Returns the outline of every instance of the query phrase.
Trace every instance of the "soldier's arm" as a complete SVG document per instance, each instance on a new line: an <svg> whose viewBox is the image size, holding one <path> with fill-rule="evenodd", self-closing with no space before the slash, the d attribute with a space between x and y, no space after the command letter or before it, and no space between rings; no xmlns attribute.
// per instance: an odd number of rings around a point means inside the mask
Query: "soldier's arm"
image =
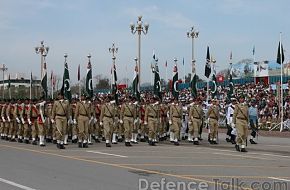
<svg viewBox="0 0 290 190"><path fill-rule="evenodd" d="M100 122L103 122L104 113L105 109L105 105L102 105L101 108L100 118Z"/></svg>
<svg viewBox="0 0 290 190"><path fill-rule="evenodd" d="M77 101L76 105L74 118L77 119L79 115L79 113L80 103L78 102Z"/></svg>
<svg viewBox="0 0 290 190"><path fill-rule="evenodd" d="M57 102L55 101L53 105L52 112L52 119L54 119L56 115Z"/></svg>
<svg viewBox="0 0 290 190"><path fill-rule="evenodd" d="M148 105L145 109L145 111L144 122L148 123L148 108L149 110Z"/></svg>
<svg viewBox="0 0 290 190"><path fill-rule="evenodd" d="M170 106L169 111L169 118L170 124L172 122L172 118L173 110L173 106Z"/></svg>
<svg viewBox="0 0 290 190"><path fill-rule="evenodd" d="M239 109L237 104L236 107L234 110L233 119L233 123L236 124L236 120L238 112L237 110Z"/></svg>
<svg viewBox="0 0 290 190"><path fill-rule="evenodd" d="M124 113L125 107L123 103L120 110L120 120L123 120L124 116Z"/></svg>
<svg viewBox="0 0 290 190"><path fill-rule="evenodd" d="M70 110L71 105L69 101L67 101L67 108L66 115L68 119L71 119L71 108Z"/></svg>

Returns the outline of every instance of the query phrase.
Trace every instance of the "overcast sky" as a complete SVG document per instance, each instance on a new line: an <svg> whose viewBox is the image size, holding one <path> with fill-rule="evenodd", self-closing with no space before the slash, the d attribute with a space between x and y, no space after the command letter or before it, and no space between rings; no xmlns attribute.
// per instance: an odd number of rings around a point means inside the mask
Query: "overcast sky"
<svg viewBox="0 0 290 190"><path fill-rule="evenodd" d="M287 61L289 60L289 42L290 26L289 22L290 14L289 10L290 0L158 0L33 0L0 0L0 63L6 64L9 73L13 74L17 72L29 74L32 70L33 75L40 77L40 57L35 52L34 47L40 45L40 41L44 40L46 45L50 47L47 57L47 64L49 75L52 70L61 77L63 73L64 52L68 54L68 62L72 84L77 81L77 67L81 63L81 76L84 77L86 72L87 56L89 52L92 56L93 75L102 74L110 77L110 71L112 60L108 49L114 41L119 50L116 56L117 70L119 79L126 77L132 79L134 70L134 59L137 55L137 35L132 35L129 26L130 22L137 22L137 15L143 15L143 20L151 25L146 36L142 35L141 51L142 69L142 82L150 82L150 66L153 48L159 60L160 77L165 78L165 62L168 61L168 77L171 77L174 63L174 57L178 58L179 74L183 75L182 59L185 58L185 70L191 72L191 40L187 38L186 33L193 25L201 33L195 42L195 53L197 69L197 74L203 77L206 54L206 46L209 45L211 53L217 61L217 71L228 67L229 57L231 50L233 54L233 63L245 58L252 58L252 50L254 45L256 50L256 60L275 60L276 56L280 32L282 32L282 39Z"/></svg>

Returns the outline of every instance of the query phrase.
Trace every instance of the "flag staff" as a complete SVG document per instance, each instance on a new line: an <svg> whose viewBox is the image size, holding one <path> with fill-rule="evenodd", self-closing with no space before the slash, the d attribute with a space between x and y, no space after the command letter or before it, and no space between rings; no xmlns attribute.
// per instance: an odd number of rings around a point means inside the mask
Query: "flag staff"
<svg viewBox="0 0 290 190"><path fill-rule="evenodd" d="M281 37L282 39L282 34L280 31L280 37L279 50L280 62L281 66L280 70L281 74L280 72L281 88L280 86L281 90L281 120L280 133L283 129L283 121L284 117L283 114L284 116L283 105L283 60L284 62L282 55L283 57L284 52L281 51L283 51L282 46L282 42Z"/></svg>
<svg viewBox="0 0 290 190"><path fill-rule="evenodd" d="M4 77L5 71L9 70L8 69L5 65L4 63L3 66L2 65L1 69L3 72L3 79L2 83L3 81L2 85L3 83L2 94L2 99L3 101L5 97L5 93L4 86L5 86L4 83Z"/></svg>
<svg viewBox="0 0 290 190"><path fill-rule="evenodd" d="M30 100L32 100L32 73L31 71L30 82Z"/></svg>
<svg viewBox="0 0 290 190"><path fill-rule="evenodd" d="M78 66L78 86L79 100L81 97L81 88L80 75L80 63Z"/></svg>

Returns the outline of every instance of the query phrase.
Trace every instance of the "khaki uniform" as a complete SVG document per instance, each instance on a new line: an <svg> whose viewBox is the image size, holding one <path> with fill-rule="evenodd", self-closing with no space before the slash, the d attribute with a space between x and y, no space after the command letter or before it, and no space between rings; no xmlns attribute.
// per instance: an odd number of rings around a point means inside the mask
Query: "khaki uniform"
<svg viewBox="0 0 290 190"><path fill-rule="evenodd" d="M102 128L99 123L100 119L101 109L101 105L99 104L95 104L94 111L94 116L96 120L96 122L94 122L95 128L95 139L99 139L102 135Z"/></svg>
<svg viewBox="0 0 290 190"><path fill-rule="evenodd" d="M30 108L30 104L25 104L24 107L23 114L22 112L23 119L22 121L24 130L23 133L24 138L27 142L29 141L31 128L29 124L28 123L28 117Z"/></svg>
<svg viewBox="0 0 290 190"><path fill-rule="evenodd" d="M32 143L35 143L36 139L38 136L38 132L39 132L38 128L37 119L38 121L39 111L36 105L35 104L31 104L29 108L28 114L27 118L28 116L28 122L31 127L31 131L32 139L34 142Z"/></svg>
<svg viewBox="0 0 290 190"><path fill-rule="evenodd" d="M124 130L125 142L130 142L131 138L132 138L132 134L134 127L134 122L136 118L137 114L136 106L134 104L128 103L124 103L121 108L120 117L120 118L123 122Z"/></svg>
<svg viewBox="0 0 290 190"><path fill-rule="evenodd" d="M218 128L219 112L219 110L218 106L214 105L211 105L207 113L207 118L209 119L210 135L210 140L214 142L216 142L217 138Z"/></svg>
<svg viewBox="0 0 290 190"><path fill-rule="evenodd" d="M9 131L8 126L10 126L6 123L8 123L6 114L6 110L8 106L7 104L3 104L1 111L2 127L2 129L3 137L8 138L8 129Z"/></svg>
<svg viewBox="0 0 290 190"><path fill-rule="evenodd" d="M69 108L70 106L68 101L66 100L58 100L54 102L54 103L52 111L52 118L54 118L56 126L56 140L61 144L63 144L64 138L67 132L67 121L70 115L69 110L70 112Z"/></svg>
<svg viewBox="0 0 290 190"><path fill-rule="evenodd" d="M116 109L115 105L114 105L110 103L106 103L102 105L100 118L100 122L102 122L104 129L104 134L106 141L106 143L110 143L111 142L112 132L113 132L114 120L116 113Z"/></svg>
<svg viewBox="0 0 290 190"><path fill-rule="evenodd" d="M74 141L79 137L77 137L79 132L78 128L78 124L76 114L76 109L77 105L75 102L73 105L72 103L70 107L71 111L71 114L73 122L69 125L71 125L71 130L72 140L74 140Z"/></svg>
<svg viewBox="0 0 290 190"><path fill-rule="evenodd" d="M79 101L78 103L77 101L76 108L75 117L77 118L78 128L78 138L79 142L87 143L89 135L89 121L92 115L92 107L90 102L86 101Z"/></svg>
<svg viewBox="0 0 290 190"><path fill-rule="evenodd" d="M145 109L146 109L145 105L141 105L139 108L139 111L138 111L140 122L139 126L141 138L142 139L140 140L145 142L145 136L149 135L148 134L148 129L147 125L144 125L145 113Z"/></svg>
<svg viewBox="0 0 290 190"><path fill-rule="evenodd" d="M248 123L249 119L248 111L248 107L245 103L241 103L235 106L235 108L233 118L233 123L235 124L237 131L237 144L243 146L240 148L245 148L247 137L248 133L247 132Z"/></svg>
<svg viewBox="0 0 290 190"><path fill-rule="evenodd" d="M171 131L174 135L174 141L177 142L180 136L180 131L181 127L182 117L183 112L182 111L182 107L180 105L172 104L169 109L169 120L171 124L170 129Z"/></svg>
<svg viewBox="0 0 290 190"><path fill-rule="evenodd" d="M203 115L204 115L203 110L201 106L202 105L198 105L194 104L195 105L190 106L189 115L189 132L188 130L189 136L189 141L198 141L198 136L200 132L200 127L202 123Z"/></svg>
<svg viewBox="0 0 290 190"><path fill-rule="evenodd" d="M164 104L163 103L160 107L160 114L161 120L161 124L159 128L159 135L162 140L166 135L166 132L168 131L166 131L168 120L167 118L168 106Z"/></svg>
<svg viewBox="0 0 290 190"><path fill-rule="evenodd" d="M160 123L160 106L155 104L148 104L145 110L145 116L144 121L147 122L149 131L148 138L149 136L149 142L151 141L156 142L157 140L157 133L158 127Z"/></svg>
<svg viewBox="0 0 290 190"><path fill-rule="evenodd" d="M2 116L0 119L0 129L1 139L4 139L4 121L2 120ZM2 109L4 105L4 104L1 103L0 106L0 115L2 113Z"/></svg>
<svg viewBox="0 0 290 190"><path fill-rule="evenodd" d="M21 121L23 118L23 112L24 108L23 105L15 104L14 115L15 120L16 118L17 127L18 125L17 130L18 128L17 133L18 139L22 139L23 135L24 129L23 123Z"/></svg>
<svg viewBox="0 0 290 190"><path fill-rule="evenodd" d="M6 115L8 122L6 122L6 123L8 130L8 137L12 139L15 139L15 137L17 133L16 126L16 121L14 117L14 109L15 109L14 105L10 103L7 108L6 111Z"/></svg>
<svg viewBox="0 0 290 190"><path fill-rule="evenodd" d="M50 140L52 140L53 136L55 137L55 124L52 124L51 120L52 118L52 110L53 104L49 103L47 105L46 103L45 109L46 121L45 119L46 133L47 136L45 137Z"/></svg>

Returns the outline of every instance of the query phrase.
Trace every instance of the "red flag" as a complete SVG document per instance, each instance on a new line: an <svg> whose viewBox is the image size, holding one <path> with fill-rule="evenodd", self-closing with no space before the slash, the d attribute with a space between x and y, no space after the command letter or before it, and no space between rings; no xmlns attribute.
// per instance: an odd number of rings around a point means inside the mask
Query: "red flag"
<svg viewBox="0 0 290 190"><path fill-rule="evenodd" d="M80 81L80 63L78 66L78 81Z"/></svg>

